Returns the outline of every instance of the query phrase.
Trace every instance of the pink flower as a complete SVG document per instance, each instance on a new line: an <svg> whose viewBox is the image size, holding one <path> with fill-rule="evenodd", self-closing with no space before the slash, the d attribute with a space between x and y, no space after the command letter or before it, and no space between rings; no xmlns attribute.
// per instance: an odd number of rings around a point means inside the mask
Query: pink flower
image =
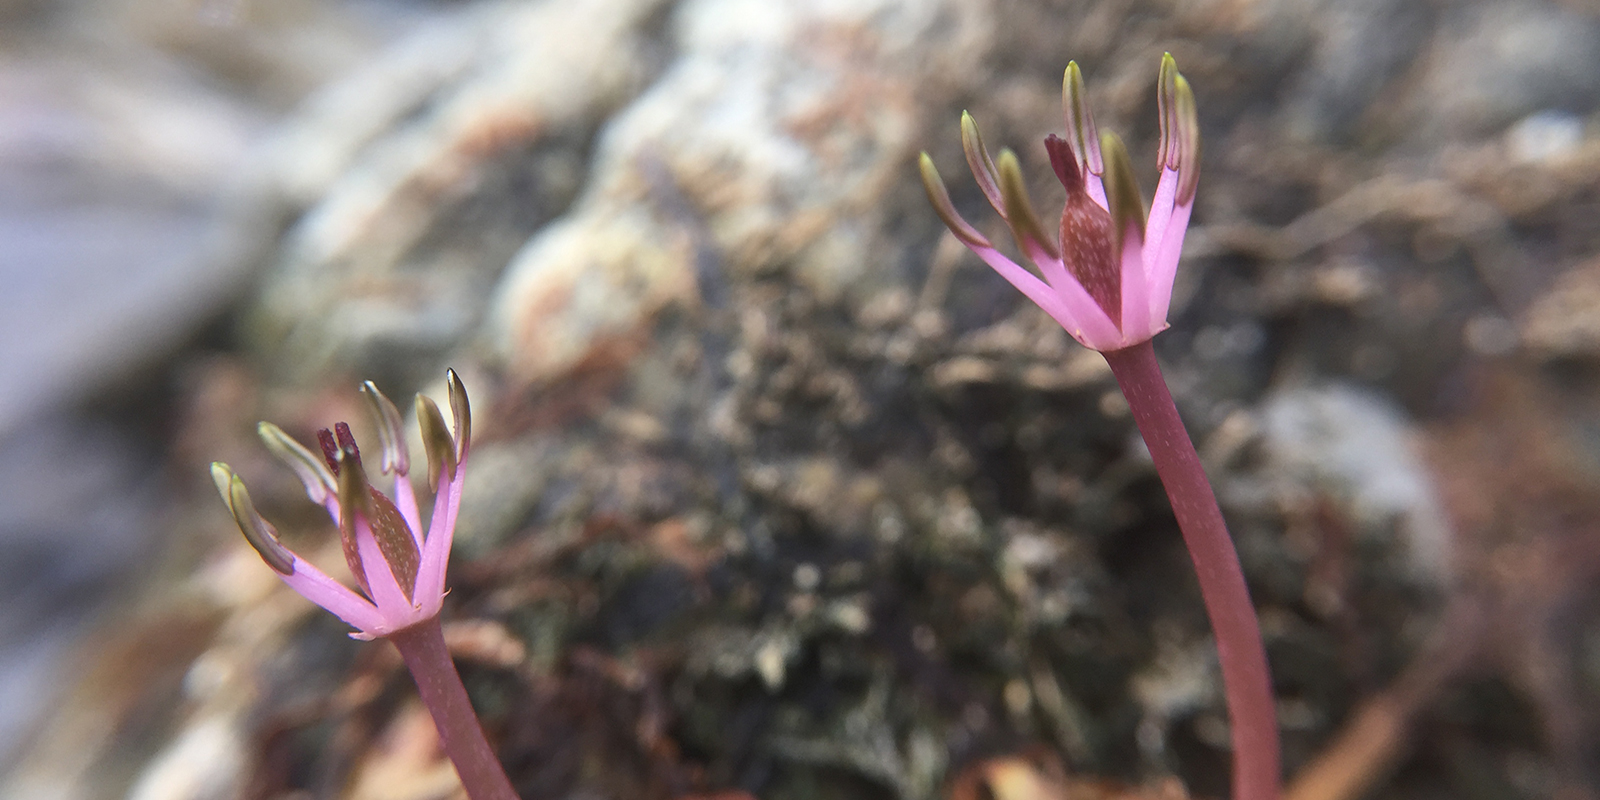
<svg viewBox="0 0 1600 800"><path fill-rule="evenodd" d="M273 526L257 513L242 480L220 461L212 464L213 479L246 539L289 587L358 629L352 636L363 640L384 637L438 616L445 591L444 580L464 479L464 466L470 447L471 420L467 394L454 370L446 373L454 424L450 432L436 403L419 393L415 406L428 461L430 486L437 493L426 530L408 477L409 457L398 409L368 380L361 389L376 419L381 451L381 473L393 476L393 499L371 486L360 453L346 422L319 432L320 457L268 422L259 423L258 432L270 450L298 474L311 500L324 506L340 531L345 558L361 590L350 589L283 547Z"/></svg>
<svg viewBox="0 0 1600 800"><path fill-rule="evenodd" d="M1033 211L1015 153L1002 149L997 163L991 160L971 116L962 114L962 138L967 160L981 189L1010 227L1022 253L1036 266L1043 279L1008 258L956 212L944 185L926 152L919 159L923 182L937 213L958 239L1051 316L1081 344L1106 353L1146 341L1166 328L1173 284L1197 186L1199 140L1193 94L1169 53L1162 60L1158 82L1160 137L1157 159L1161 175L1147 219L1125 147L1114 134L1099 135L1086 106L1081 72L1074 61L1066 70L1063 91L1068 142L1052 135L1044 141L1049 159L1067 194L1058 235L1050 235Z"/></svg>

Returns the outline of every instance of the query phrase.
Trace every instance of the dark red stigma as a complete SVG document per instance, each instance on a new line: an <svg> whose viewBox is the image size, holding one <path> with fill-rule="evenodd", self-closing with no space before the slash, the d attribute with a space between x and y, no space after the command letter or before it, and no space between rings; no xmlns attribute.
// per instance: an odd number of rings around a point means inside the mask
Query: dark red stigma
<svg viewBox="0 0 1600 800"><path fill-rule="evenodd" d="M1050 162L1058 178L1067 191L1069 196L1086 191L1085 179L1079 167L1077 158L1069 143L1054 134L1049 134L1044 141Z"/></svg>
<svg viewBox="0 0 1600 800"><path fill-rule="evenodd" d="M348 424L344 422L338 422L332 431L325 428L318 431L317 437L326 463L336 478L339 473L338 461L341 450L360 462L360 453Z"/></svg>

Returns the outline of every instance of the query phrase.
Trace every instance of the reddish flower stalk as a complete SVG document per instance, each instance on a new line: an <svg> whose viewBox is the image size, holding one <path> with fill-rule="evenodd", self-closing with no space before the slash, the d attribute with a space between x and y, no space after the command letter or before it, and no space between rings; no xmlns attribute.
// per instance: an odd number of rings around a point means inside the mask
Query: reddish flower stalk
<svg viewBox="0 0 1600 800"><path fill-rule="evenodd" d="M922 153L920 167L930 201L953 235L1051 316L1081 344L1101 352L1109 363L1151 453L1199 577L1202 598L1215 633L1233 736L1235 800L1276 800L1279 793L1279 745L1274 699L1259 626L1237 556L1212 490L1160 372L1150 340L1166 327L1171 293L1198 181L1199 134L1193 94L1169 53L1162 60L1157 92L1161 133L1157 160L1161 176L1147 217L1126 150L1114 134L1098 134L1085 102L1081 73L1074 62L1067 67L1063 90L1068 139L1049 136L1044 143L1051 163L1068 196L1056 231L1049 230L1033 212L1017 157L1007 149L992 160L970 115L962 115L962 139L968 162L982 191L1008 224L1022 253L1035 265L1038 275L1015 263L957 213L929 155Z"/></svg>
<svg viewBox="0 0 1600 800"><path fill-rule="evenodd" d="M1201 593L1216 638L1233 739L1234 795L1239 800L1272 800L1278 796L1279 750L1277 722L1269 669L1258 623L1238 559L1212 489L1159 368L1151 343L1147 341L1124 349L1104 353L1133 414L1167 494L1197 572Z"/></svg>
<svg viewBox="0 0 1600 800"><path fill-rule="evenodd" d="M218 489L245 538L288 586L357 629L350 636L360 639L389 638L400 651L437 726L445 750L471 800L518 800L488 742L444 643L440 621L446 569L464 482L464 468L470 449L471 417L467 394L456 373L448 371L447 382L454 425L449 430L436 403L419 393L415 406L429 469L429 483L436 493L428 527L424 527L408 475L410 463L398 408L369 381L361 386L377 424L381 449L381 473L393 475L392 498L373 487L348 424L340 423L319 432L321 458L270 423L262 422L257 430L267 447L299 476L311 501L324 506L339 530L345 558L359 588L348 588L282 546L275 528L257 512L242 480L225 463L214 462L211 470Z"/></svg>
<svg viewBox="0 0 1600 800"><path fill-rule="evenodd" d="M437 617L430 622L397 631L388 637L400 652L417 685L421 698L435 721L444 750L451 760L468 795L473 800L516 800L516 795L486 738L450 656Z"/></svg>

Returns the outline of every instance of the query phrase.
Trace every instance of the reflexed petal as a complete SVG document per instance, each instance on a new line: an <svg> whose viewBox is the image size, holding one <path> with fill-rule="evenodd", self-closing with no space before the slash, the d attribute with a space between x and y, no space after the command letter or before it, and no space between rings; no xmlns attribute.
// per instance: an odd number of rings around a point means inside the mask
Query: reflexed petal
<svg viewBox="0 0 1600 800"><path fill-rule="evenodd" d="M1161 172L1145 227L1145 270L1147 275L1153 275L1155 270L1155 260L1160 251L1161 243L1165 236L1173 210L1179 178L1178 171L1165 167Z"/></svg>
<svg viewBox="0 0 1600 800"><path fill-rule="evenodd" d="M360 552L362 563L366 565L365 579L364 583L374 603L386 620L393 620L410 609L412 604L386 560L383 551L366 519L358 517L354 523L354 539Z"/></svg>
<svg viewBox="0 0 1600 800"><path fill-rule="evenodd" d="M393 476L394 504L415 538L414 543L420 546L422 530L419 510L408 476L410 462L401 416L393 403L369 380L362 383L361 392L367 401L379 435L382 454L381 471Z"/></svg>
<svg viewBox="0 0 1600 800"><path fill-rule="evenodd" d="M396 476L394 484L394 505L406 523L408 530L412 533L415 546L420 548L424 530L414 490L408 477L404 476Z"/></svg>
<svg viewBox="0 0 1600 800"><path fill-rule="evenodd" d="M441 488L436 497L428 534L421 550L417 581L417 595L425 603L431 598L441 597L444 591L444 584L464 482L465 471L458 468L455 479L441 482Z"/></svg>
<svg viewBox="0 0 1600 800"><path fill-rule="evenodd" d="M1159 251L1153 258L1149 289L1151 298L1152 318L1164 322L1168 316L1177 269L1179 265L1184 240L1193 206L1192 202L1175 207L1162 236Z"/></svg>
<svg viewBox="0 0 1600 800"><path fill-rule="evenodd" d="M369 633L382 627L383 618L377 608L369 601L333 579L311 564L302 560L297 563L293 574L279 576L290 588L362 632L357 638L372 638Z"/></svg>
<svg viewBox="0 0 1600 800"><path fill-rule="evenodd" d="M1121 309L1121 329L1125 338L1134 339L1146 338L1147 333L1153 335L1154 331L1151 327L1151 306L1145 262L1144 244L1137 238L1134 227L1130 226L1124 230L1123 242L1119 248L1120 254L1119 272L1122 278Z"/></svg>
<svg viewBox="0 0 1600 800"><path fill-rule="evenodd" d="M1135 229L1139 242L1143 242L1145 215L1142 199L1130 159L1124 145L1116 134L1108 132L1102 135L1102 145L1106 166L1107 209L1112 218L1114 228L1120 233L1131 228Z"/></svg>
<svg viewBox="0 0 1600 800"><path fill-rule="evenodd" d="M1096 343L1113 342L1120 335L1115 325L1098 304L1077 281L1069 278L1061 285L1052 287L993 248L970 248L986 263L1060 324L1071 335L1086 346L1096 347Z"/></svg>

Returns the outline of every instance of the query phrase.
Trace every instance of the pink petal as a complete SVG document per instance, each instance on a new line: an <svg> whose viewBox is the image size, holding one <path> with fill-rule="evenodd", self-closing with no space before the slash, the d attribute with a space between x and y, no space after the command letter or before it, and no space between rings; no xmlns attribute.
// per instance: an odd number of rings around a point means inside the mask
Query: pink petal
<svg viewBox="0 0 1600 800"><path fill-rule="evenodd" d="M1121 331L1123 338L1131 343L1142 340L1153 334L1150 328L1150 299L1145 270L1145 251L1148 244L1142 241L1136 222L1131 222L1123 233L1120 270L1121 280Z"/></svg>
<svg viewBox="0 0 1600 800"><path fill-rule="evenodd" d="M465 471L464 462L457 465L455 479L446 481L442 475L432 514L428 534L421 549L416 588L414 595L421 603L436 603L441 600L445 590L445 576L453 540L453 534L464 484Z"/></svg>
<svg viewBox="0 0 1600 800"><path fill-rule="evenodd" d="M396 473L393 495L396 507L405 521L419 549L423 543L423 531L417 501L409 477Z"/></svg>
<svg viewBox="0 0 1600 800"><path fill-rule="evenodd" d="M1086 171L1085 178L1086 189L1090 198L1103 209L1109 211L1109 206L1102 179L1100 175L1091 171Z"/></svg>
<svg viewBox="0 0 1600 800"><path fill-rule="evenodd" d="M288 586L309 600L361 631L371 631L382 624L382 616L374 605L353 591L334 580L304 559L296 559L293 574L279 576Z"/></svg>
<svg viewBox="0 0 1600 800"><path fill-rule="evenodd" d="M406 621L414 606L406 597L388 562L383 555L369 524L363 516L358 515L355 521L355 539L367 580L366 584L372 594L372 598L383 619L393 629L399 628L393 623Z"/></svg>
<svg viewBox="0 0 1600 800"><path fill-rule="evenodd" d="M1055 291L1059 291L1058 287L1066 283L1076 281L1071 276L1063 260L1052 256L1036 244L1030 241L1019 242L1024 253L1034 265L1038 267L1046 283Z"/></svg>
<svg viewBox="0 0 1600 800"><path fill-rule="evenodd" d="M335 526L339 526L340 516L340 505L336 494L329 491L321 504L329 514Z"/></svg>
<svg viewBox="0 0 1600 800"><path fill-rule="evenodd" d="M1179 180L1179 172L1174 169L1162 169L1155 192L1146 225L1146 274L1154 276L1154 263L1161 250L1161 242L1166 235L1168 223L1173 211Z"/></svg>
<svg viewBox="0 0 1600 800"><path fill-rule="evenodd" d="M970 249L1060 324L1071 335L1086 346L1098 349L1118 340L1120 334L1107 315L1077 281L1068 275L1061 284L1052 287L992 248L973 247L969 245Z"/></svg>
<svg viewBox="0 0 1600 800"><path fill-rule="evenodd" d="M1175 207L1160 240L1160 250L1152 262L1150 288L1152 318L1164 322L1169 312L1176 272L1181 258L1182 248L1193 205L1192 201Z"/></svg>

